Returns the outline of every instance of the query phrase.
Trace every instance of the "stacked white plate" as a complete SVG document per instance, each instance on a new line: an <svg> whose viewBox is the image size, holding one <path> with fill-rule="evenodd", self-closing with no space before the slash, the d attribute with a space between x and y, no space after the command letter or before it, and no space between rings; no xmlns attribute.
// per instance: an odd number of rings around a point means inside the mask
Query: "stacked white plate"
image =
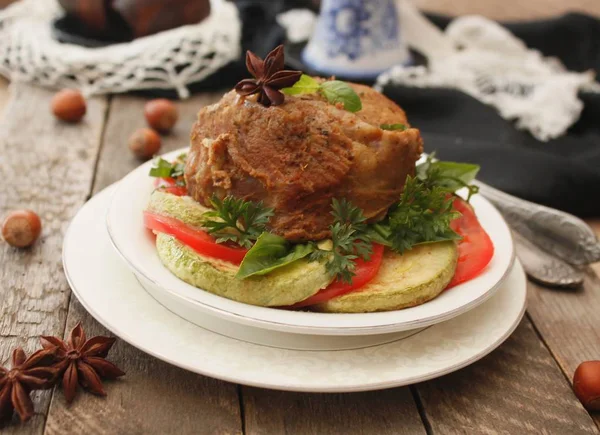
<svg viewBox="0 0 600 435"><path fill-rule="evenodd" d="M156 253L153 236L143 225L142 215L154 187L148 173L151 161L132 172L116 185L99 194L83 207L73 221L66 236L63 254L65 271L75 294L92 315L117 335L143 350L173 364L214 377L246 384L279 389L310 391L353 391L388 387L422 381L460 368L484 356L504 341L520 321L525 307L525 278L520 264L514 262L514 253L510 230L496 209L481 196L473 197L472 204L482 225L490 235L495 247L494 257L484 272L474 279L444 292L436 299L416 307L384 313L342 314L301 312L251 306L217 296L189 285L172 275L162 264ZM179 154L181 150L163 157L170 160Z"/></svg>

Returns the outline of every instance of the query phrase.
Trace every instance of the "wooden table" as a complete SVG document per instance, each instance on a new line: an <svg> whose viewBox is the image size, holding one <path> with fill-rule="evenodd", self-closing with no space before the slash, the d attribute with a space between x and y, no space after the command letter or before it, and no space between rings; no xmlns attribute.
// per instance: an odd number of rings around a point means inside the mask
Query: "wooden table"
<svg viewBox="0 0 600 435"><path fill-rule="evenodd" d="M35 392L34 396L36 415L25 425L10 424L1 429L2 433L196 434L201 433L236 434L338 434L414 434L514 434L533 433L556 434L599 433L600 415L589 415L573 395L570 381L577 364L586 359L600 359L600 266L587 268L584 288L576 291L551 290L529 283L527 315L513 335L496 351L469 367L439 379L412 386L376 392L349 394L311 394L278 392L240 386L193 374L155 359L118 340L109 358L128 373L123 379L106 383L107 399L83 393L68 407L60 391ZM90 335L108 334L72 296L61 266L61 243L69 221L88 198L125 175L139 164L127 151L126 140L133 128L144 125L142 110L145 100L134 96L97 97L90 100L84 123L69 126L56 121L47 108L53 92L23 84L13 84L9 89L4 81L0 87L0 102L3 108L0 124L0 216L14 208L30 207L39 213L44 223L43 236L31 250L16 250L0 242L0 358L3 365L8 364L11 350L18 345L33 351L41 334L64 335L80 320ZM222 92L200 95L180 103L181 120L173 134L164 139L163 152L185 146L197 110L218 98ZM599 231L600 223L592 222Z"/></svg>

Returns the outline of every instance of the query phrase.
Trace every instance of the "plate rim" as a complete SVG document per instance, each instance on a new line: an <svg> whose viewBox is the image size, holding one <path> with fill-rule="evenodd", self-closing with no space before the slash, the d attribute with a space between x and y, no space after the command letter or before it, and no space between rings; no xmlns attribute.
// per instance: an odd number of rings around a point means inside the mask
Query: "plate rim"
<svg viewBox="0 0 600 435"><path fill-rule="evenodd" d="M474 308L483 303L495 294L497 290L508 276L515 262L516 255L514 247L514 242L508 225L494 205L483 197L476 198L494 211L504 224L508 237L507 242L510 248L510 257L506 268L495 284L484 293L472 300L451 310L432 316L417 319L357 326L336 326L308 325L302 322L282 322L239 312L244 309L249 310L274 310L274 308L253 306L219 296L205 290L196 288L176 277L179 285L206 293L205 297L224 299L223 303L230 305L240 305L238 312L229 310L223 307L214 305L209 301L203 301L190 297L175 289L171 289L143 271L129 258L124 254L114 233L111 220L111 211L121 186L129 177L133 178L151 165L151 160L134 169L118 182L106 214L106 225L111 243L119 255L134 273L149 281L171 297L175 297L192 305L199 311L208 311L217 316L243 324L287 332L328 335L375 334L400 331L429 326L451 319ZM321 316L364 316L385 315L395 311L379 313L360 313L344 314L291 312L291 316L298 314L317 314ZM162 155L161 157L168 159L188 150L188 146Z"/></svg>
<svg viewBox="0 0 600 435"><path fill-rule="evenodd" d="M242 379L234 375L228 376L214 373L189 364L183 363L172 357L144 345L140 345L129 332L124 332L97 312L82 295L75 285L69 270L67 255L76 216L69 225L63 240L62 262L66 279L73 293L88 313L106 328L126 342L145 353L163 361L191 372L232 383L283 391L323 393L339 393L371 391L404 386L433 379L459 370L485 357L498 347L514 332L521 322L526 312L527 304L526 277L522 266L517 259L511 267L511 273L517 273L522 281L521 290L522 304L520 310L512 324L495 340L477 353L462 361L439 370L434 370L424 375L407 377L397 381L365 382L340 387L336 386L323 388L307 387L297 384L280 384ZM173 316L181 317L169 310L157 301L140 286L145 295ZM116 186L112 185L95 195L82 207L80 211L95 199ZM239 341L205 329L183 319L195 327L229 340ZM380 347L393 345L393 342L376 346ZM323 352L340 352L338 351L319 351ZM118 259L120 256L113 252ZM264 347L259 345L254 344L254 346Z"/></svg>

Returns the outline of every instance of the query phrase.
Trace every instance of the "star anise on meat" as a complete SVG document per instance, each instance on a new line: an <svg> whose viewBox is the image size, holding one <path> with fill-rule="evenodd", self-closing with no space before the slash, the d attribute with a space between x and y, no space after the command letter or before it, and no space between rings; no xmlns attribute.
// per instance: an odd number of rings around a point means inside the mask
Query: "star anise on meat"
<svg viewBox="0 0 600 435"><path fill-rule="evenodd" d="M28 357L20 346L14 350L12 356L12 369L0 368L0 420L10 418L15 410L23 422L31 418L34 412L34 406L29 394L33 390L45 389L51 387L59 369L50 366L56 353L56 349L47 349L39 350Z"/></svg>
<svg viewBox="0 0 600 435"><path fill-rule="evenodd" d="M293 86L300 78L303 72L298 71L284 70L284 53L283 46L281 45L270 52L263 60L251 51L247 51L246 58L246 65L248 70L255 79L245 79L239 82L235 87L236 92L242 96L246 96L258 94L258 102L267 107L279 105L283 103L285 98L284 94L279 91L280 89Z"/></svg>
<svg viewBox="0 0 600 435"><path fill-rule="evenodd" d="M68 340L64 341L58 337L42 336L40 341L44 349L56 349L56 361L54 365L58 370L62 380L63 392L68 403L72 402L77 392L78 384L88 391L98 395L107 396L100 378L113 379L126 374L114 364L105 359L116 339L111 337L99 336L88 339L80 323L78 323L71 332Z"/></svg>

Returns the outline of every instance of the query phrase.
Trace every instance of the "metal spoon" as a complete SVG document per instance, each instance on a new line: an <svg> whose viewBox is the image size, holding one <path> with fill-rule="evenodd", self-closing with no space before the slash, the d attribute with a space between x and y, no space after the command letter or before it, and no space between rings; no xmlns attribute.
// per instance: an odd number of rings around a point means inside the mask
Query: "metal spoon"
<svg viewBox="0 0 600 435"><path fill-rule="evenodd" d="M513 232L513 239L515 243L516 252L529 278L543 285L551 287L574 288L580 286L583 282L584 277L583 273L569 264L539 248L534 244L514 230Z"/></svg>
<svg viewBox="0 0 600 435"><path fill-rule="evenodd" d="M549 253L562 259L569 264L586 265L600 260L600 244L593 230L582 220L570 214L548 207L518 198L498 190L480 182L476 182L480 189L480 193L492 202L500 211L511 227L522 236Z"/></svg>

